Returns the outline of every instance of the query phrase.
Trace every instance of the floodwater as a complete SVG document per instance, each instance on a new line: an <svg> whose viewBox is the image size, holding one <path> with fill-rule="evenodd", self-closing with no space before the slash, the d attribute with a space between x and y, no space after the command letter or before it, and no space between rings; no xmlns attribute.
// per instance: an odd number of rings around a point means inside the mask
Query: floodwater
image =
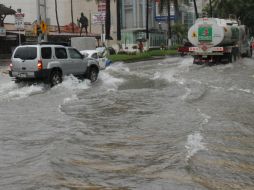
<svg viewBox="0 0 254 190"><path fill-rule="evenodd" d="M0 189L7 190L33 189L46 190L60 189L67 190L183 190L230 189L254 190L254 59L243 59L233 64L210 66L192 65L192 58L181 58L175 57L162 60L156 60L129 64L117 63L102 71L97 82L91 85L89 81L80 81L73 76L65 77L63 83L51 89L42 84L15 84L3 71L7 68L1 67L0 78Z"/></svg>

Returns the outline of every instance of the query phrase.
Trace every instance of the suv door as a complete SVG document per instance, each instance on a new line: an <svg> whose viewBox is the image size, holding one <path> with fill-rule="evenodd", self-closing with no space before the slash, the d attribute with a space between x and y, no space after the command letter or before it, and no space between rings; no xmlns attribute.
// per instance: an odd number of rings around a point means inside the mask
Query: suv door
<svg viewBox="0 0 254 190"><path fill-rule="evenodd" d="M33 72L38 70L37 65L38 60L37 59L38 52L37 51L37 47L35 46L21 46L16 49L12 58L13 70L13 71L18 72L26 73L29 72Z"/></svg>
<svg viewBox="0 0 254 190"><path fill-rule="evenodd" d="M70 62L72 69L73 74L84 74L86 70L87 64L86 65L86 60L84 59L82 54L77 50L73 48L68 48Z"/></svg>
<svg viewBox="0 0 254 190"><path fill-rule="evenodd" d="M43 62L43 67L46 68L47 68L48 63L52 61L52 48L49 46L50 47L46 46L42 46L41 49L41 58Z"/></svg>
<svg viewBox="0 0 254 190"><path fill-rule="evenodd" d="M63 73L66 74L70 74L72 73L70 65L67 54L66 48L62 47L56 47L54 48L55 58L59 63Z"/></svg>

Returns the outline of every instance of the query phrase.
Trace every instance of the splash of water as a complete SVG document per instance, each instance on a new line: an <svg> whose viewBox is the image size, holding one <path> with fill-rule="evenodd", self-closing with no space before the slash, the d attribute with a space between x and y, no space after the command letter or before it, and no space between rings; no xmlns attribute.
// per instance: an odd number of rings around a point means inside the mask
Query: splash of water
<svg viewBox="0 0 254 190"><path fill-rule="evenodd" d="M65 76L63 82L60 84L56 86L56 88L63 87L70 90L82 90L90 88L90 86L91 82L88 80L81 80L77 78L72 75L68 76Z"/></svg>
<svg viewBox="0 0 254 190"><path fill-rule="evenodd" d="M118 63L111 65L111 66L106 68L106 71L110 71L121 72L130 72L130 70L127 66L122 63Z"/></svg>
<svg viewBox="0 0 254 190"><path fill-rule="evenodd" d="M28 97L32 95L39 94L44 92L44 86L42 85L30 85L32 86L27 86L20 88L19 88L9 91L5 97L5 98L12 99L20 99Z"/></svg>
<svg viewBox="0 0 254 190"><path fill-rule="evenodd" d="M75 94L70 97L64 99L64 104L67 104L74 101L78 100L78 98L76 94Z"/></svg>
<svg viewBox="0 0 254 190"><path fill-rule="evenodd" d="M109 74L110 73L105 72L101 72L100 77L100 78L103 82L103 86L108 90L106 91L110 91L113 90L114 91L118 89L118 88L125 80L121 78L116 78Z"/></svg>
<svg viewBox="0 0 254 190"><path fill-rule="evenodd" d="M201 150L205 150L206 148L204 143L202 142L203 138L200 133L196 132L197 133L191 134L189 135L185 147L187 150L187 154L186 159L188 160L199 151Z"/></svg>

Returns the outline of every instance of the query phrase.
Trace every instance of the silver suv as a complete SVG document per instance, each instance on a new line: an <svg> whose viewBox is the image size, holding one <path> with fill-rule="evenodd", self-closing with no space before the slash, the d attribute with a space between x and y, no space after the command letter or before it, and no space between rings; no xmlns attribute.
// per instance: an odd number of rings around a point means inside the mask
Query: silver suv
<svg viewBox="0 0 254 190"><path fill-rule="evenodd" d="M63 76L71 74L77 76L82 76L89 79L93 82L97 80L98 75L99 71L99 64L96 60L89 58L85 58L79 51L74 48L61 45L45 44L37 44L35 45L26 45L18 46L14 51L11 60L9 75L15 78L16 83L17 82L28 79L40 79L52 86L56 85L62 82Z"/></svg>

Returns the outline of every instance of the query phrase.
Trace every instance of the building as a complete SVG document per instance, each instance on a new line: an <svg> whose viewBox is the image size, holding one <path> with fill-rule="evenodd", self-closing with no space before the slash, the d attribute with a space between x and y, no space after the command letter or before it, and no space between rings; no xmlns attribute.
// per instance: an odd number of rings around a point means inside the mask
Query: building
<svg viewBox="0 0 254 190"><path fill-rule="evenodd" d="M59 24L61 28L61 32L59 35L58 33L55 8L55 0L38 0L41 4L45 4L46 10L42 5L40 9L41 15L41 19L46 22L49 36L57 36L61 39L61 36L75 36L79 35L79 29L77 28L78 22L77 20L80 18L82 11L89 21L88 30L88 36L96 36L100 38L102 33L104 33L105 15L105 2L101 1L98 5L95 1L77 0L73 0L73 23L76 25L74 34L72 34L72 29L71 25L72 21L71 10L71 0L65 0L57 1L58 3L57 9L58 11ZM22 39L26 39L28 40L33 36L34 25L38 18L38 11L37 0L1 0L1 3L8 7L10 7L15 10L20 9L23 14L24 12L24 19L25 29L21 31ZM116 15L116 5L115 1L111 1L111 35L115 42L116 40ZM12 16L7 16L4 21L7 32L14 34L19 33L15 27L15 18L12 14ZM43 18L46 17L46 19Z"/></svg>
<svg viewBox="0 0 254 190"><path fill-rule="evenodd" d="M193 0L187 0L189 1L184 4L181 4L181 8L182 19L182 23L186 25L189 29L190 26L192 26L196 19L195 14L194 4ZM202 16L202 11L209 2L209 0L196 0L197 10L199 14L199 16Z"/></svg>
<svg viewBox="0 0 254 190"><path fill-rule="evenodd" d="M161 24L161 21L156 20L156 1L149 0L148 13L148 27L149 35L147 38L146 27L146 21L147 9L146 0L122 0L121 3L121 25L122 43L124 48L127 49L132 50L136 48L139 41L143 41L145 44L145 48L158 48L163 45L163 46L167 46L167 37L166 30L164 30L164 24Z"/></svg>

